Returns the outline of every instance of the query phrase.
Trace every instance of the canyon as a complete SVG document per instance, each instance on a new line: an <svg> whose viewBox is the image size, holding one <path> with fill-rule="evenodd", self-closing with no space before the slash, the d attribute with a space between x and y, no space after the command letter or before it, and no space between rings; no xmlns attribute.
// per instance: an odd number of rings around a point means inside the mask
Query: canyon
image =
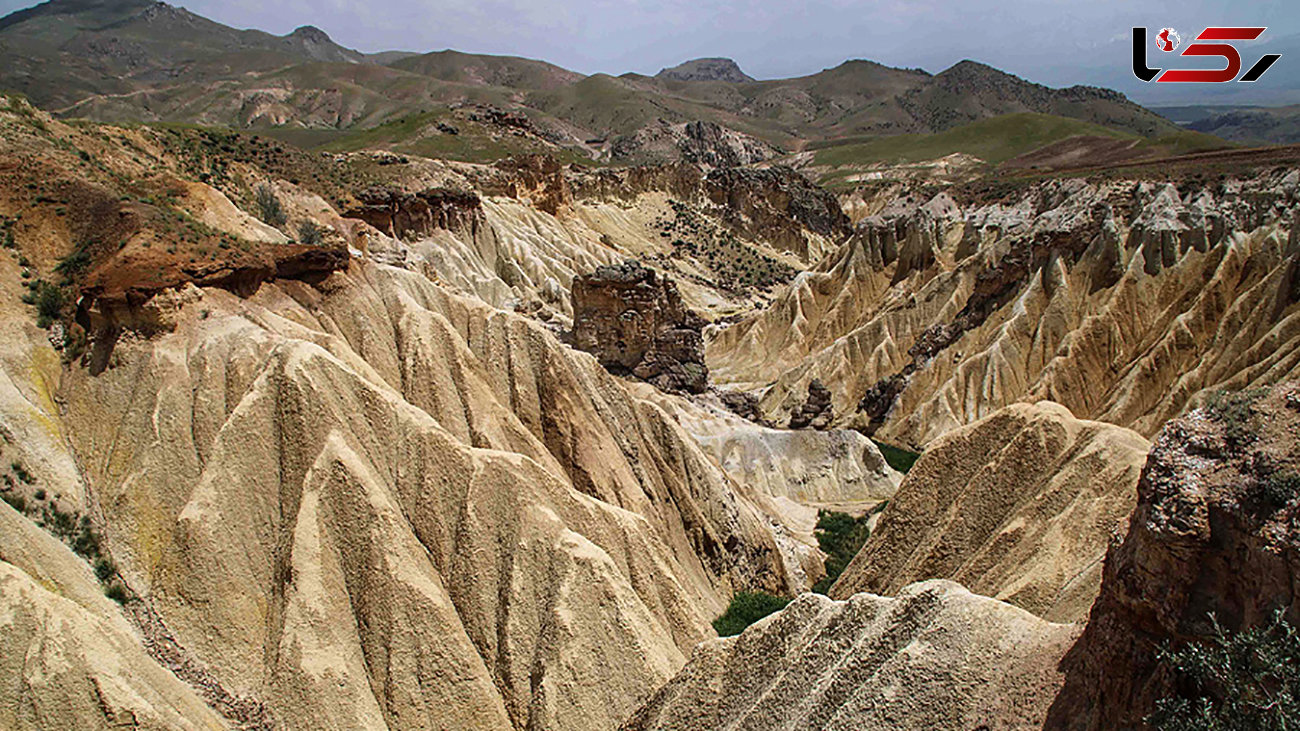
<svg viewBox="0 0 1300 731"><path fill-rule="evenodd" d="M1293 151L1233 150L1115 161L1085 169L943 165L953 179L903 174L825 184L777 145L830 132L826 119L765 127L738 110L621 128L575 129L626 151L616 166L574 160L550 142L475 161L380 144L309 150L259 128L120 123L122 89L97 91L55 115L16 94L0 95L0 727L10 728L397 729L1140 728L1186 685L1163 659L1166 646L1196 647L1278 618L1297 623L1300 402L1300 170ZM166 62L174 48L147 29L187 24L267 55L490 89L516 84L537 111L570 86L603 82L537 62L462 54L366 58L307 28L286 37L214 29L163 3L76 6L61 0L0 25L0 33L82 12L131 12L117 33ZM958 117L1067 106L1089 120L1117 114L1125 129L1166 123L1111 91L1032 88L962 63L940 75L872 68L912 131L940 132ZM702 59L621 83L674 95L679 110L705 87L776 92L726 59ZM462 105L438 135L471 137L468 118L544 141L552 118ZM741 596L778 597L784 606L729 637L714 624ZM861 528L862 543L836 568L828 525L838 516ZM944 107L946 96L968 86L978 103Z"/></svg>

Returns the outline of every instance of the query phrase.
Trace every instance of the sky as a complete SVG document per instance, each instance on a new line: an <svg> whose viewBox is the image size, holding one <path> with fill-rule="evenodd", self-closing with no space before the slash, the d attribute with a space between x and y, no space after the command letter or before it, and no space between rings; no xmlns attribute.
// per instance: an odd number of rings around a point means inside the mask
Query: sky
<svg viewBox="0 0 1300 731"><path fill-rule="evenodd" d="M1052 86L1094 82L1149 93L1169 84L1145 86L1129 82L1130 27L1175 27L1187 39L1207 25L1267 25L1271 29L1261 42L1300 35L1300 3L1295 0L1184 0L1180 2L1134 2L1130 0L964 0L959 2L934 0L555 0L547 3L508 0L170 0L201 15L235 27L263 29L280 35L307 23L321 28L343 45L369 52L392 49L423 51L446 49L540 58L583 73L654 72L693 57L724 56L735 59L746 72L760 79L807 75L855 57L936 72L968 57ZM33 4L28 0L0 0L3 13Z"/></svg>

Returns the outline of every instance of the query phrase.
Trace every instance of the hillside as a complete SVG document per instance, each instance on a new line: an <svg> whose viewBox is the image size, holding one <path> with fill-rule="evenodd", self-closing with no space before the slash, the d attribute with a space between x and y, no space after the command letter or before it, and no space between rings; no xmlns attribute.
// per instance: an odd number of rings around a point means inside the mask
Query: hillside
<svg viewBox="0 0 1300 731"><path fill-rule="evenodd" d="M421 113L447 114L467 104L491 105L502 115L526 119L539 133L538 143L517 147L508 141L519 125L504 125L488 134L494 144L449 138L431 148L414 142L439 132L435 126L413 130L404 138L382 140L392 150L430 152L465 159L484 159L486 149L564 151L591 159L619 163L657 162L683 157L677 145L644 144L665 135L661 128L704 122L753 140L750 148L771 147L767 157L813 144L864 135L929 134L1000 115L1026 113L1057 115L1118 133L1150 137L1174 132L1174 125L1112 92L1086 87L1051 89L967 60L935 75L856 59L805 77L756 81L727 59L695 59L650 77L634 74L585 76L541 61L446 50L423 54L383 53L369 56L339 46L319 29L306 25L285 36L230 28L171 5L143 0L52 0L0 20L0 88L25 93L40 107L68 116L111 121L195 123L209 126L274 131L302 143L329 144L347 132L366 129Z"/></svg>

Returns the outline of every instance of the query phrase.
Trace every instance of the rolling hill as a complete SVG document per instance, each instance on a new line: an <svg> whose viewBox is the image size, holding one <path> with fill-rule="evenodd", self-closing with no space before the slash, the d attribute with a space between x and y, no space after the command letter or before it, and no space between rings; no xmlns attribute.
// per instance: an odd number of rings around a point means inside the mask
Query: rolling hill
<svg viewBox="0 0 1300 731"><path fill-rule="evenodd" d="M427 141L448 132L436 126L402 126L409 136L383 140L395 150L433 149L445 156L480 160L488 149L538 149L615 162L644 162L675 153L675 145L641 143L677 134L672 128L695 122L718 124L749 148L791 152L849 137L933 134L1007 114L1047 114L1106 129L1105 133L1152 137L1177 131L1173 124L1112 91L1090 87L1048 88L969 60L936 74L855 59L818 73L792 79L754 80L728 59L696 59L650 77L637 74L587 76L538 60L445 50L420 55L396 52L368 55L337 45L321 30L308 25L284 36L227 27L166 3L143 0L52 0L0 19L0 88L23 92L39 106L63 116L112 121L172 122L268 131L323 145L338 145L351 134L422 114L441 119L467 107L493 108L477 114L491 123L487 143L467 144L470 136Z"/></svg>

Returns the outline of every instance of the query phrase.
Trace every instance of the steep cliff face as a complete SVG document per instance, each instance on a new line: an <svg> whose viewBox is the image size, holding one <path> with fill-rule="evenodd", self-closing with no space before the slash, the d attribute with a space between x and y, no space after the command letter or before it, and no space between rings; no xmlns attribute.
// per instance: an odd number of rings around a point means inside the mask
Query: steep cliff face
<svg viewBox="0 0 1300 731"><path fill-rule="evenodd" d="M962 211L947 194L927 199L902 196L868 221L834 254L800 276L766 310L719 332L705 347L715 382L766 388L761 408L768 418L780 419L801 405L808 383L817 377L831 390L838 423L876 432L886 441L923 447L944 433L1016 401L1046 399L1061 403L1079 417L1124 425L1148 436L1217 387L1272 383L1294 376L1297 318L1295 237L1291 232L1300 184L1297 171L1263 171L1254 177L1211 184L1067 180L1043 182L997 203L971 203Z"/></svg>
<svg viewBox="0 0 1300 731"><path fill-rule="evenodd" d="M1062 678L1056 664L1078 632L1072 625L1053 625L1010 605L971 594L952 582L932 581L909 586L892 599L862 593L840 602L815 594L804 594L779 613L757 623L738 636L713 640L697 647L686 667L624 725L623 729L784 728L853 729L1025 728L1040 726Z"/></svg>
<svg viewBox="0 0 1300 731"><path fill-rule="evenodd" d="M1121 532L1136 501L1136 484L1150 444L1134 432L1102 423L1077 420L1059 404L1015 404L937 440L909 472L864 546L829 593L838 599L865 592L889 595L916 581L938 578L954 580L976 593L1006 601L1057 623L1085 620L1100 586L1102 561L1112 536Z"/></svg>
<svg viewBox="0 0 1300 731"><path fill-rule="evenodd" d="M1138 484L1138 501L1127 536L1108 551L1101 590L1082 637L1064 661L1068 682L1053 707L1052 722L1062 728L1103 729L1135 726L1152 711L1156 700L1173 693L1170 670L1156 661L1159 644L1205 641L1210 633L1210 612L1229 631L1266 624L1279 608L1293 625L1300 620L1300 543L1295 530L1300 503L1296 477L1300 462L1295 448L1300 432L1300 386L1290 382L1262 392L1247 392L1169 423L1159 434Z"/></svg>

